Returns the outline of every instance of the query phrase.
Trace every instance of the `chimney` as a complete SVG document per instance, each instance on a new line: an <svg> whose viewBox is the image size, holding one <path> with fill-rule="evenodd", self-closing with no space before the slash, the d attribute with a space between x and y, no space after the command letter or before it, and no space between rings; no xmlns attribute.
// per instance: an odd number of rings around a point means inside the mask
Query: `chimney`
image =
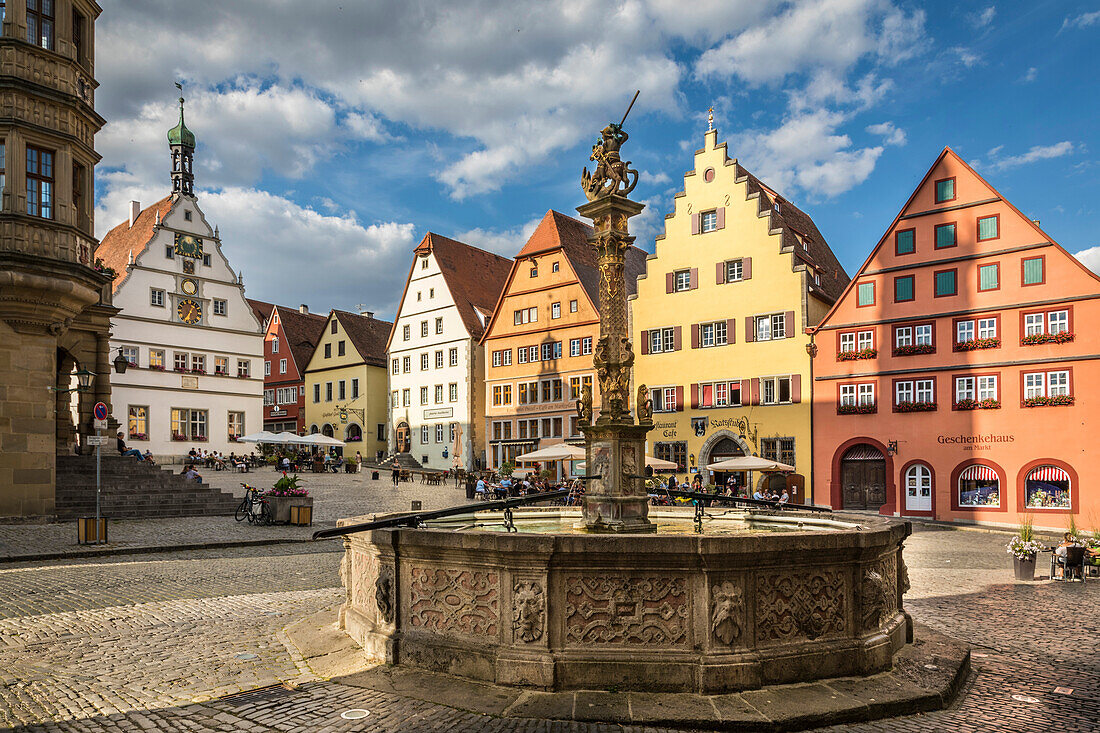
<svg viewBox="0 0 1100 733"><path fill-rule="evenodd" d="M140 203L137 201L130 201L130 207L129 226L132 228L141 211L140 207Z"/></svg>
<svg viewBox="0 0 1100 733"><path fill-rule="evenodd" d="M308 305L304 304L300 304L299 308L298 309L301 314L309 314L309 310Z"/></svg>
<svg viewBox="0 0 1100 733"><path fill-rule="evenodd" d="M369 319L373 319L375 313L371 311L361 310L359 315Z"/></svg>

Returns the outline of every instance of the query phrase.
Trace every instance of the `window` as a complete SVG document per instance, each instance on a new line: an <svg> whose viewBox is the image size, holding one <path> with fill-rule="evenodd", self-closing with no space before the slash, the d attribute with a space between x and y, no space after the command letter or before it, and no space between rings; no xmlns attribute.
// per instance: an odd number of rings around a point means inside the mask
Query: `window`
<svg viewBox="0 0 1100 733"><path fill-rule="evenodd" d="M221 316L227 316L227 301L223 299L212 299L212 311L214 315Z"/></svg>
<svg viewBox="0 0 1100 733"><path fill-rule="evenodd" d="M428 444L430 440L430 427L424 424L421 428L421 444Z"/></svg>
<svg viewBox="0 0 1100 733"><path fill-rule="evenodd" d="M449 348L449 365L453 367L458 365L458 348ZM511 350L509 349L506 358L509 365L511 362Z"/></svg>
<svg viewBox="0 0 1100 733"><path fill-rule="evenodd" d="M733 282L742 280L744 272L743 260L739 259L726 262L725 265L725 282Z"/></svg>
<svg viewBox="0 0 1100 733"><path fill-rule="evenodd" d="M795 438L762 438L760 442L760 449L761 457L770 460L778 461L793 466L796 460L794 447L795 443Z"/></svg>
<svg viewBox="0 0 1100 733"><path fill-rule="evenodd" d="M938 271L934 273L934 293L935 297L953 296L957 294L957 269Z"/></svg>
<svg viewBox="0 0 1100 733"><path fill-rule="evenodd" d="M578 312L578 300L569 300L569 310L572 314ZM0 187L2 187L2 179L0 179Z"/></svg>
<svg viewBox="0 0 1100 733"><path fill-rule="evenodd" d="M552 385L551 381L541 381L541 402L546 403L552 401Z"/></svg>
<svg viewBox="0 0 1100 733"><path fill-rule="evenodd" d="M933 346L933 324L921 324L914 327L915 339L916 346Z"/></svg>
<svg viewBox="0 0 1100 733"><path fill-rule="evenodd" d="M410 388L404 388L402 391L402 406L406 407L411 406L411 392Z"/></svg>
<svg viewBox="0 0 1100 733"><path fill-rule="evenodd" d="M391 373L395 375L400 373L400 362L398 358L393 358L391 364Z"/></svg>
<svg viewBox="0 0 1100 733"><path fill-rule="evenodd" d="M761 404L778 404L791 402L791 378L788 376L772 377L761 378L760 382L761 386Z"/></svg>
<svg viewBox="0 0 1100 733"><path fill-rule="evenodd" d="M224 376L228 374L228 358L223 356L214 356L214 374ZM286 360L283 360L284 374L285 372L285 364Z"/></svg>
<svg viewBox="0 0 1100 733"><path fill-rule="evenodd" d="M332 352L331 348L332 344L327 342L324 346L324 358L327 359L331 358Z"/></svg>
<svg viewBox="0 0 1100 733"><path fill-rule="evenodd" d="M192 221L192 212L185 209L184 213L184 217L185 221Z"/></svg>
<svg viewBox="0 0 1100 733"><path fill-rule="evenodd" d="M1068 370L1061 370L1057 371L1029 373L1024 374L1024 393L1025 405L1027 400L1033 400L1037 398L1063 398L1054 402L1054 404L1072 404L1071 394L1070 383L1070 374Z"/></svg>
<svg viewBox="0 0 1100 733"><path fill-rule="evenodd" d="M391 392L391 407L399 407L399 393L396 389Z"/></svg>
<svg viewBox="0 0 1100 733"><path fill-rule="evenodd" d="M575 357L580 356L581 346L581 341L578 337L577 339L570 339L570 350L569 352L571 357Z"/></svg>
<svg viewBox="0 0 1100 733"><path fill-rule="evenodd" d="M427 337L429 332L428 321L421 321L420 328L421 337Z"/></svg>
<svg viewBox="0 0 1100 733"><path fill-rule="evenodd" d="M191 361L191 368L193 372L197 372L205 374L205 367L206 363L204 355L193 354Z"/></svg>
<svg viewBox="0 0 1100 733"><path fill-rule="evenodd" d="M862 383L857 386L858 390L858 401L861 406L873 406L875 403L875 387L874 383Z"/></svg>
<svg viewBox="0 0 1100 733"><path fill-rule="evenodd" d="M26 180L27 214L47 219L52 218L54 173L53 156L52 152L28 146L26 150ZM53 0L40 0L47 3Z"/></svg>
<svg viewBox="0 0 1100 733"><path fill-rule="evenodd" d="M537 264L533 264L530 269L529 274L529 278L534 278L538 276Z"/></svg>
<svg viewBox="0 0 1100 733"><path fill-rule="evenodd" d="M975 339L975 323L973 320L957 321L956 328L956 343L966 343Z"/></svg>
<svg viewBox="0 0 1100 733"><path fill-rule="evenodd" d="M934 405L934 379L920 379L918 380L907 380L895 382L895 409L899 411L917 411L912 409L915 406L925 406Z"/></svg>
<svg viewBox="0 0 1100 733"><path fill-rule="evenodd" d="M583 337L582 340L582 355L591 355L593 350L593 341L592 337Z"/></svg>
<svg viewBox="0 0 1100 733"><path fill-rule="evenodd" d="M174 259L174 249L172 245L168 245L165 249L165 254L167 259Z"/></svg>
<svg viewBox="0 0 1100 733"><path fill-rule="evenodd" d="M677 388L673 387L667 387L656 391L658 392L659 400L654 400L655 405L653 409L665 412L674 412L678 409Z"/></svg>
<svg viewBox="0 0 1100 733"><path fill-rule="evenodd" d="M956 199L955 188L955 177L935 181L935 203L942 203Z"/></svg>
<svg viewBox="0 0 1100 733"><path fill-rule="evenodd" d="M517 363L522 364L528 363L528 351L527 347L519 347L517 350Z"/></svg>
<svg viewBox="0 0 1100 733"><path fill-rule="evenodd" d="M552 354L554 359L560 359L562 356L562 342L558 341L552 343Z"/></svg>
<svg viewBox="0 0 1100 733"><path fill-rule="evenodd" d="M855 343L856 341L856 334L852 332L840 334L840 353L847 353L856 351Z"/></svg>
<svg viewBox="0 0 1100 733"><path fill-rule="evenodd" d="M740 381L734 382L725 382L705 383L698 385L698 399L700 408L740 406Z"/></svg>
<svg viewBox="0 0 1100 733"><path fill-rule="evenodd" d="M954 223L935 225L935 248L938 249L953 247L957 245L956 230L956 224Z"/></svg>
<svg viewBox="0 0 1100 733"><path fill-rule="evenodd" d="M271 353L276 354L279 352L279 341L278 337L273 337L271 340Z"/></svg>
<svg viewBox="0 0 1100 733"><path fill-rule="evenodd" d="M27 41L32 44L48 50L54 50L54 0L27 0L26 9Z"/></svg>
<svg viewBox="0 0 1100 733"><path fill-rule="evenodd" d="M556 302L551 304L551 319L559 319L561 315L561 306L560 302Z"/></svg>
<svg viewBox="0 0 1100 733"><path fill-rule="evenodd" d="M537 322L537 315L538 311L537 307L530 307L527 308L514 311L514 325L520 325Z"/></svg>
<svg viewBox="0 0 1100 733"><path fill-rule="evenodd" d="M996 470L988 466L975 464L967 467L961 472L958 482L958 507L1001 507L1000 496L999 477Z"/></svg>
<svg viewBox="0 0 1100 733"><path fill-rule="evenodd" d="M353 400L359 397L359 379L354 377L351 381L351 397Z"/></svg>
<svg viewBox="0 0 1100 733"><path fill-rule="evenodd" d="M977 220L977 237L978 241L985 241L999 238L999 215L991 215L993 216L982 217Z"/></svg>
<svg viewBox="0 0 1100 733"><path fill-rule="evenodd" d="M555 260L552 264L552 272L555 273L559 272L560 268L560 263L556 261Z"/></svg>
<svg viewBox="0 0 1100 733"><path fill-rule="evenodd" d="M293 387L283 387L275 389L275 400L278 405L286 405L295 404L297 400L297 390Z"/></svg>
<svg viewBox="0 0 1100 733"><path fill-rule="evenodd" d="M650 342L649 349L649 353L658 353L675 351L675 329L671 327L649 330L649 338Z"/></svg>
<svg viewBox="0 0 1100 733"><path fill-rule="evenodd" d="M165 366L165 351L162 349L149 349L149 367L162 370Z"/></svg>
<svg viewBox="0 0 1100 733"><path fill-rule="evenodd" d="M979 266L978 271L978 287L979 291L999 290L999 264L993 263Z"/></svg>
<svg viewBox="0 0 1100 733"><path fill-rule="evenodd" d="M131 367L138 367L139 351L138 347L132 346L123 346L121 349L122 354Z"/></svg>
<svg viewBox="0 0 1100 733"><path fill-rule="evenodd" d="M427 257L425 257L421 259L421 269L428 269L429 263Z"/></svg>
<svg viewBox="0 0 1100 733"><path fill-rule="evenodd" d="M910 254L915 252L915 229L908 229L895 232L895 255L901 255Z"/></svg>
<svg viewBox="0 0 1100 733"><path fill-rule="evenodd" d="M207 437L208 414L206 410L197 410L173 408L171 412L170 426L173 440L188 440L205 441Z"/></svg>
<svg viewBox="0 0 1100 733"><path fill-rule="evenodd" d="M781 339L786 337L786 323L785 314L780 313L764 316L759 316L755 318L755 340L760 341Z"/></svg>
<svg viewBox="0 0 1100 733"><path fill-rule="evenodd" d="M83 15L74 9L72 13L72 43L75 60L83 65L84 61L85 52L83 40L85 19ZM0 10L0 20L3 15L2 10Z"/></svg>
<svg viewBox="0 0 1100 733"><path fill-rule="evenodd" d="M423 371L428 370L429 366L429 356L427 352L420 354L420 370Z"/></svg>
<svg viewBox="0 0 1100 733"><path fill-rule="evenodd" d="M684 441L676 442L658 442L654 444L655 457L659 459L668 461L676 464L676 471L683 472L687 470L687 443Z"/></svg>
<svg viewBox="0 0 1100 733"><path fill-rule="evenodd" d="M857 393L855 384L846 384L839 387L840 407L854 407L856 404Z"/></svg>
<svg viewBox="0 0 1100 733"><path fill-rule="evenodd" d="M325 401L330 403L333 399L333 382L325 382Z"/></svg>
<svg viewBox="0 0 1100 733"><path fill-rule="evenodd" d="M338 400L342 401L346 400L346 381L341 379L337 381L337 386Z"/></svg>
<svg viewBox="0 0 1100 733"><path fill-rule="evenodd" d="M863 307L875 305L875 282L862 282L857 285L857 307Z"/></svg>
<svg viewBox="0 0 1100 733"><path fill-rule="evenodd" d="M246 378L250 377L250 360L237 360L237 376L240 378Z"/></svg>
<svg viewBox="0 0 1100 733"><path fill-rule="evenodd" d="M448 386L448 401L452 402L456 402L458 399L458 383L450 383Z"/></svg>
<svg viewBox="0 0 1100 733"><path fill-rule="evenodd" d="M160 307L164 307L165 303L165 291L160 289L151 289L150 302L151 306Z"/></svg>
<svg viewBox="0 0 1100 733"><path fill-rule="evenodd" d="M411 332L410 325L407 324L403 326L402 334L403 336L403 341L408 341L411 337Z"/></svg>
<svg viewBox="0 0 1100 733"><path fill-rule="evenodd" d="M434 385L434 402L437 404L441 404L443 401L444 389L442 384Z"/></svg>
<svg viewBox="0 0 1100 733"><path fill-rule="evenodd" d="M189 354L185 352L174 352L174 370L180 372L189 370Z"/></svg>
<svg viewBox="0 0 1100 733"><path fill-rule="evenodd" d="M1072 506L1071 484L1070 475L1062 468L1050 464L1033 468L1028 473L1025 479L1025 503L1028 508L1070 510Z"/></svg>
<svg viewBox="0 0 1100 733"><path fill-rule="evenodd" d="M727 326L726 321L717 321L719 322L701 324L699 328L699 339L700 347L722 346L727 344Z"/></svg>
<svg viewBox="0 0 1100 733"><path fill-rule="evenodd" d="M244 435L245 413L237 411L229 411L227 415L228 436L229 440L234 441Z"/></svg>
<svg viewBox="0 0 1100 733"><path fill-rule="evenodd" d="M713 210L711 211L703 212L700 219L701 231L705 233L716 231L718 227L717 224L717 211Z"/></svg>
<svg viewBox="0 0 1100 733"><path fill-rule="evenodd" d="M264 406L270 406L275 405L275 390L268 389L263 391L264 402Z"/></svg>
<svg viewBox="0 0 1100 733"><path fill-rule="evenodd" d="M500 367L502 363L502 351L493 351L492 354L492 367Z"/></svg>
<svg viewBox="0 0 1100 733"><path fill-rule="evenodd" d="M411 356L404 356L402 359L402 369L403 373L411 373Z"/></svg>
<svg viewBox="0 0 1100 733"><path fill-rule="evenodd" d="M438 335L443 333L443 329L444 327L443 318L438 316L435 320L435 333Z"/></svg>
<svg viewBox="0 0 1100 733"><path fill-rule="evenodd" d="M6 141L0 139L0 192L2 192L5 187L6 181ZM0 23L2 23L2 13L0 13ZM0 5L0 10L2 10L3 5Z"/></svg>
<svg viewBox="0 0 1100 733"><path fill-rule="evenodd" d="M428 389L427 385L420 387L420 405L427 405L429 400Z"/></svg>
<svg viewBox="0 0 1100 733"><path fill-rule="evenodd" d="M439 369L443 368L444 364L443 350L437 350L434 355L435 368Z"/></svg>
<svg viewBox="0 0 1100 733"><path fill-rule="evenodd" d="M681 270L674 273L674 290L677 292L686 291L691 289L691 274L690 270Z"/></svg>
<svg viewBox="0 0 1100 733"><path fill-rule="evenodd" d="M279 374L286 374L287 370L287 359L283 358L284 359L280 359L279 368Z"/></svg>
<svg viewBox="0 0 1100 733"><path fill-rule="evenodd" d="M904 483L907 496L913 500L921 498L930 500L932 485L932 475L930 469L926 466L922 464L915 464L905 471ZM916 502L910 501L911 504Z"/></svg>
<svg viewBox="0 0 1100 733"><path fill-rule="evenodd" d="M211 254L203 254L203 265L207 267L211 266Z"/></svg>
<svg viewBox="0 0 1100 733"><path fill-rule="evenodd" d="M912 275L900 276L894 278L894 298L895 302L905 302L914 300L915 296L915 277Z"/></svg>
<svg viewBox="0 0 1100 733"><path fill-rule="evenodd" d="M1050 335L1055 335L1069 331L1068 325L1069 319L1068 309L1067 310L1052 311L1047 314L1048 327L1046 332Z"/></svg>
<svg viewBox="0 0 1100 733"><path fill-rule="evenodd" d="M346 343L343 339L337 342L337 356L345 356L346 352Z"/></svg>
<svg viewBox="0 0 1100 733"><path fill-rule="evenodd" d="M1022 259L1022 284L1026 286L1043 284L1045 282L1044 261L1044 257L1036 257Z"/></svg>

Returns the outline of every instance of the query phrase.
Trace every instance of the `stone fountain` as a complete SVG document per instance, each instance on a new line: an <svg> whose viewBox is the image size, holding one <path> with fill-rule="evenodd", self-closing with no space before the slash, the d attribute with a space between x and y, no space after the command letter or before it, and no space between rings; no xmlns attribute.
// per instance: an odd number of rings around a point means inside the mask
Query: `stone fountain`
<svg viewBox="0 0 1100 733"><path fill-rule="evenodd" d="M595 172L584 171L582 183L588 202L577 210L595 223L591 243L599 257L601 333L594 357L601 397L600 415L593 421L592 393L586 390L577 404L586 444L589 477L582 509L551 507L516 512L514 532L496 516L472 510L459 520L429 522L423 527L375 529L345 535L344 579L347 597L341 614L341 627L378 661L500 684L556 690L609 688L710 693L845 675L867 675L889 669L895 653L911 638L911 622L901 605L908 584L901 546L910 529L908 522L882 517L828 518L792 511L715 510L699 534L687 508L650 509L641 469L653 416L644 385L639 387L633 415L629 397L633 354L627 331L624 253L632 242L627 221L644 207L628 198L638 175L619 155L627 136L620 125L609 124L592 150Z"/></svg>

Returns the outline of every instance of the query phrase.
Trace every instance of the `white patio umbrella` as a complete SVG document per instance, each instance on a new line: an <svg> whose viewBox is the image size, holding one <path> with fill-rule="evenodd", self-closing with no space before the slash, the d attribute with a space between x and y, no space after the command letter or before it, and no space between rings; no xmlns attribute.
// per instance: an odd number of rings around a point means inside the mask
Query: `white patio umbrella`
<svg viewBox="0 0 1100 733"><path fill-rule="evenodd" d="M276 434L266 431L262 431L239 437L237 442L256 443L267 443L278 442L279 438Z"/></svg>
<svg viewBox="0 0 1100 733"><path fill-rule="evenodd" d="M516 460L529 462L538 461L577 460L585 457L585 450L579 447L570 445L566 443L561 443L542 448L535 451L517 456Z"/></svg>
<svg viewBox="0 0 1100 733"><path fill-rule="evenodd" d="M274 441L278 444L284 445L299 444L304 438L294 433L284 431L275 435L276 440Z"/></svg>
<svg viewBox="0 0 1100 733"><path fill-rule="evenodd" d="M751 456L741 456L710 464L705 467L713 471L771 471L775 472L796 471L795 467L777 461Z"/></svg>
<svg viewBox="0 0 1100 733"><path fill-rule="evenodd" d="M345 446L345 442L335 438L329 437L318 433L306 436L294 436L294 442L301 445L320 446Z"/></svg>
<svg viewBox="0 0 1100 733"><path fill-rule="evenodd" d="M679 466L674 462L668 461L647 455L645 458L645 465L654 469L655 470L660 470L675 469Z"/></svg>

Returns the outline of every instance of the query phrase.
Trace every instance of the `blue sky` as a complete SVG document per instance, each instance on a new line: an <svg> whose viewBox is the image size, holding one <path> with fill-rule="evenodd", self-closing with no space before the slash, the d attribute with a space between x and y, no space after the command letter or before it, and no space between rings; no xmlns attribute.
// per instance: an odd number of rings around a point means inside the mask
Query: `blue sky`
<svg viewBox="0 0 1100 733"><path fill-rule="evenodd" d="M644 174L634 196L649 205L635 226L639 245L649 250L706 128L706 109L713 105L720 138L743 164L810 213L850 274L854 272L944 145L949 145L1063 246L1100 270L1100 149L1096 121L1100 116L1100 2L916 3L899 0L753 0L625 0L616 3L579 0L483 0L476 2L385 0L350 4L280 0L191 1L186 24L164 23L179 11L170 0L105 0L97 29L97 107L109 123L97 139L97 230L101 234L125 217L128 200L150 204L168 193L168 155L164 134L175 122L176 78L187 85L188 124L199 140L195 169L200 206L220 229L225 253L243 274L249 296L324 311L363 304L385 318L394 312L415 243L429 230L512 256L549 207L571 214L582 201L578 177L599 126L620 117L635 88L642 92L628 122L627 155Z"/></svg>

